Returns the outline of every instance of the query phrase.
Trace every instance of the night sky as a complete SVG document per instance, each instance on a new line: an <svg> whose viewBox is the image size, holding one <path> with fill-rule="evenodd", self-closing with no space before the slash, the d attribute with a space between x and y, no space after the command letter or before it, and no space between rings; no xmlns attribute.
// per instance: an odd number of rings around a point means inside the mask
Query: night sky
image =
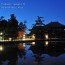
<svg viewBox="0 0 65 65"><path fill-rule="evenodd" d="M44 23L46 24L52 21L58 21L63 24L65 24L65 0L0 0L0 16L4 16L6 20L10 18L10 14L14 13L18 21L21 22L22 20L22 23L25 19L27 22L27 27L30 28L31 28L31 25L35 23L35 21L37 18L37 16L41 16L44 17L44 21L45 19ZM8 4L10 5L7 5ZM16 4L18 5L15 5Z"/></svg>

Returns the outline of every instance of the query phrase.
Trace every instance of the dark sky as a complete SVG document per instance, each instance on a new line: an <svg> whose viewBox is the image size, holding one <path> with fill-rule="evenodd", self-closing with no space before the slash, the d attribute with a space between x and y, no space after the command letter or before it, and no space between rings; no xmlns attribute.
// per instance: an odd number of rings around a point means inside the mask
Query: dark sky
<svg viewBox="0 0 65 65"><path fill-rule="evenodd" d="M6 18L4 19L9 19L10 18L10 14L14 13L16 17L19 22L26 20L27 20L27 25L29 29L33 23L34 25L36 18L37 20L37 16L41 16L44 17L44 21L45 19L44 23L46 24L50 22L51 21L58 21L63 24L65 24L65 0L0 0L0 16L4 16Z"/></svg>

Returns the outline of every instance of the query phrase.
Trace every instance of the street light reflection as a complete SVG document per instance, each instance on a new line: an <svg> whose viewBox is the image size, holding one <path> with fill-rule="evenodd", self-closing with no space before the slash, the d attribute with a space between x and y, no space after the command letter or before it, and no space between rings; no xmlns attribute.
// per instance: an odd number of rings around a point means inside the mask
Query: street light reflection
<svg viewBox="0 0 65 65"><path fill-rule="evenodd" d="M48 46L48 41L45 41L45 46Z"/></svg>
<svg viewBox="0 0 65 65"><path fill-rule="evenodd" d="M25 45L27 44L23 43L23 47L27 46Z"/></svg>
<svg viewBox="0 0 65 65"><path fill-rule="evenodd" d="M0 46L0 51L4 50L3 49L3 46Z"/></svg>

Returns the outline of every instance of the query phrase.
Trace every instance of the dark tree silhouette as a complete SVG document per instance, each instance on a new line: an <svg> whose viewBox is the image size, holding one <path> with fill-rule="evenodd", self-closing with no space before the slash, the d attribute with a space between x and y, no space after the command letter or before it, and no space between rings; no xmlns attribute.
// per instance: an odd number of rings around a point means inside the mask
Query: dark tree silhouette
<svg viewBox="0 0 65 65"><path fill-rule="evenodd" d="M23 23L21 21L18 26L19 31L20 30L24 30L22 29L23 27Z"/></svg>
<svg viewBox="0 0 65 65"><path fill-rule="evenodd" d="M27 27L26 26L26 21L23 22L25 23L20 22L18 28L20 29L18 30L22 30L25 31Z"/></svg>
<svg viewBox="0 0 65 65"><path fill-rule="evenodd" d="M4 17L5 16L1 16L0 19L0 21L2 21Z"/></svg>
<svg viewBox="0 0 65 65"><path fill-rule="evenodd" d="M8 25L9 23L8 28L8 36L14 38L18 37L17 36L18 30L18 22L15 16L13 15L15 14L11 14L10 19L8 21Z"/></svg>
<svg viewBox="0 0 65 65"><path fill-rule="evenodd" d="M3 20L1 21L0 22L0 31L2 31L6 29L7 27L7 20Z"/></svg>
<svg viewBox="0 0 65 65"><path fill-rule="evenodd" d="M33 26L44 26L46 24L43 24L44 20L42 20L43 17L38 16L38 18L35 22L37 23Z"/></svg>
<svg viewBox="0 0 65 65"><path fill-rule="evenodd" d="M5 20L1 20L0 23L0 31L3 35L3 40L6 36L7 28L8 23L7 20L3 19Z"/></svg>
<svg viewBox="0 0 65 65"><path fill-rule="evenodd" d="M19 29L20 30L23 30L25 33L26 27L27 29L26 25L26 21L23 22L25 23L20 22L18 26L18 22L15 15L13 14L12 13L9 20L8 18L8 21L4 19L4 16L1 16L0 19L0 32L3 32L3 34L5 38L5 39L12 38L12 39L15 38L13 39L17 38L18 34Z"/></svg>

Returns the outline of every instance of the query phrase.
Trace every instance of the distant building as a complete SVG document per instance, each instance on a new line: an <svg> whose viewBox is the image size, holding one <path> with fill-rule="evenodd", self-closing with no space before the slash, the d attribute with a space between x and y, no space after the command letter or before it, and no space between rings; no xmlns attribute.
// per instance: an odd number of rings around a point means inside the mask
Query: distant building
<svg viewBox="0 0 65 65"><path fill-rule="evenodd" d="M44 17L39 17L38 15L38 20L34 21L36 22L33 26L31 30L30 28L30 38L33 38L34 37L36 39L40 39L44 38L44 34L43 31L44 33L44 28L45 24L42 23L44 22L40 19ZM33 36L33 35L34 35L35 36Z"/></svg>
<svg viewBox="0 0 65 65"><path fill-rule="evenodd" d="M30 35L32 37L33 34L35 36L35 39L48 39L48 38L65 38L65 25L62 24L58 22L51 22L47 24L42 26L42 24L40 25L40 24L38 25L36 21L36 24L32 27L32 29L30 29ZM41 19L37 21L40 21ZM41 23L39 22L39 23Z"/></svg>
<svg viewBox="0 0 65 65"><path fill-rule="evenodd" d="M65 38L65 25L62 24L58 22L52 22L48 23L46 26L45 24L46 33L47 33L49 38Z"/></svg>
<svg viewBox="0 0 65 65"><path fill-rule="evenodd" d="M44 31L45 33L44 26L37 26L33 27L30 31L32 32L30 32L30 36L32 39L34 34L35 38L36 39L43 39L44 37L44 33L45 35Z"/></svg>

